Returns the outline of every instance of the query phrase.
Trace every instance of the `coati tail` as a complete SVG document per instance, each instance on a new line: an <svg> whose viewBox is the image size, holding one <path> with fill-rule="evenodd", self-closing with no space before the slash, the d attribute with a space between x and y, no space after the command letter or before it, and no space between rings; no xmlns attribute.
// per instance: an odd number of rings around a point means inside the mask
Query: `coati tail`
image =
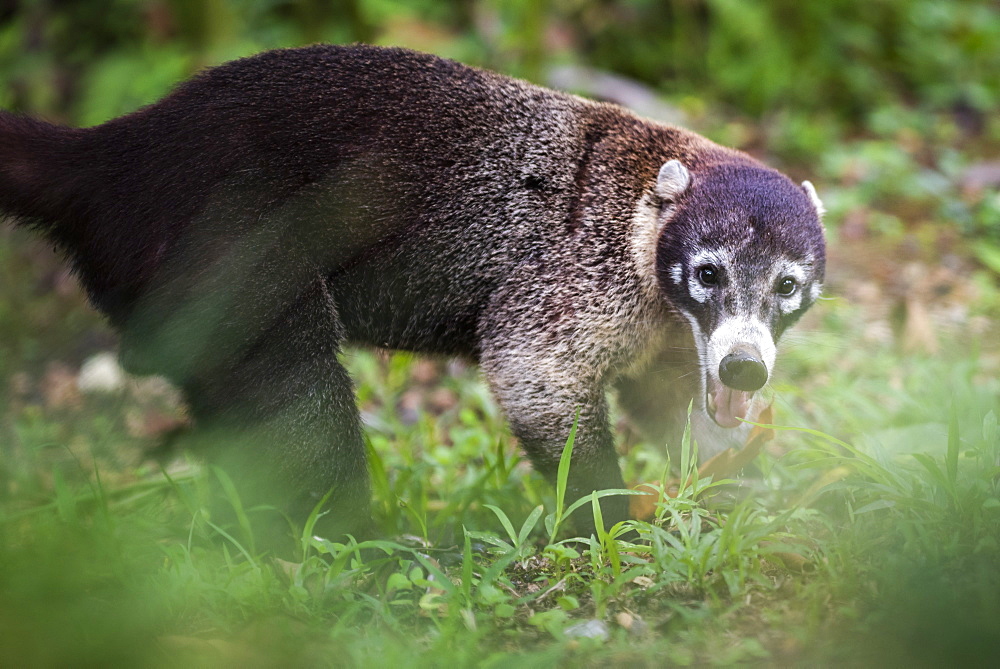
<svg viewBox="0 0 1000 669"><path fill-rule="evenodd" d="M49 228L55 226L70 207L73 199L73 144L80 131L57 126L0 110L0 214L14 217L15 222Z"/></svg>

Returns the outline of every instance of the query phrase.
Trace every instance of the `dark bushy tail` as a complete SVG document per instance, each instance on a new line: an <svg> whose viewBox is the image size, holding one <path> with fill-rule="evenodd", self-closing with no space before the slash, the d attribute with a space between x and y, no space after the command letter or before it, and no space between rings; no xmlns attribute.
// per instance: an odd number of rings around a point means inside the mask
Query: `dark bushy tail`
<svg viewBox="0 0 1000 669"><path fill-rule="evenodd" d="M34 225L43 228L51 228L59 223L72 199L75 165L74 146L81 131L54 125L0 110L0 215L12 216L15 223Z"/></svg>

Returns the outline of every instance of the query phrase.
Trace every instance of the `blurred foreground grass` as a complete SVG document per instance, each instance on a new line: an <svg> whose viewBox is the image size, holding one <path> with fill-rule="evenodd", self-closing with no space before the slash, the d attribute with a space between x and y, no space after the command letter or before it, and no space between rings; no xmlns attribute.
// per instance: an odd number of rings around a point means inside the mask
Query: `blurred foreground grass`
<svg viewBox="0 0 1000 669"><path fill-rule="evenodd" d="M995 662L1000 645L1000 500L996 378L976 378L981 369L970 356L899 358L892 347L863 347L857 333L839 332L839 366L853 381L836 378L779 388L781 422L854 437L848 445L813 432L783 431L740 481L718 488L703 479L662 504L657 525L636 524L650 545L631 546L608 538L549 541L544 520L554 509L553 492L522 463L474 373L466 370L427 385L434 372L402 356L352 355L375 452L376 503L386 538L362 552L303 533L303 553L289 563L251 552L252 523L271 510L249 510L249 527L211 516L214 473L182 458L168 466L169 476L148 465L115 465L100 455L98 444L113 452L135 442L117 411L96 440L87 435L108 409L107 398L87 397L72 416L28 406L11 417L18 431L18 469L9 473L0 522L0 634L5 662L12 665L137 664L165 666L305 664L360 666L389 661L408 666L580 663L645 665L769 661L933 666ZM665 476L663 450L648 445L627 455L625 468L641 481ZM785 358L807 375L820 365L811 352L830 345L828 336L802 335ZM70 441L49 442L40 425L78 423ZM894 387L872 356L904 373ZM399 407L422 402L440 407L408 417ZM138 403L128 390L117 399L120 409Z"/></svg>
<svg viewBox="0 0 1000 669"><path fill-rule="evenodd" d="M995 8L985 2L936 2L860 3L640 3L350 2L329 10L313 2L104 2L37 4L0 14L0 70L6 75L3 105L85 123L98 122L154 99L197 66L264 48L322 39L404 43L542 80L554 63L612 68L669 95L668 105L695 129L817 183L828 208L830 251L827 297L785 341L776 379L776 422L820 432L782 431L736 484L697 483L661 505L658 525L638 525L649 544L635 548L606 537L577 542L545 531L556 494L526 467L474 368L371 351L348 354L372 446L376 504L386 539L361 552L303 534L301 555L287 563L252 551L253 520L271 511L250 509L248 525L214 516L218 475L186 455L158 464L148 454L185 416L173 391L154 380L133 380L110 393L80 379L81 365L115 346L113 336L85 304L72 279L44 245L23 232L0 231L0 660L5 665L335 665L649 665L765 661L798 664L995 665L1000 656L1000 327L1000 170ZM630 480L662 480L668 465L662 444L637 444L622 458ZM635 442L623 420L622 442Z"/></svg>

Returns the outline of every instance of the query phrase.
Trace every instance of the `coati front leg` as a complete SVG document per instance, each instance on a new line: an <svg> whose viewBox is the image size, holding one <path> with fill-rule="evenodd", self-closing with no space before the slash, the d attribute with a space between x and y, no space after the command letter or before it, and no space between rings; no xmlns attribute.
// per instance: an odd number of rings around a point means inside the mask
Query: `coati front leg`
<svg viewBox="0 0 1000 669"><path fill-rule="evenodd" d="M684 345L685 335L671 332L665 337L663 347L640 373L622 376L615 381L619 406L625 413L629 421L645 440L658 447L666 447L675 462L679 462L682 439L688 419L689 408L699 392L700 373L694 344Z"/></svg>
<svg viewBox="0 0 1000 669"><path fill-rule="evenodd" d="M554 317L559 311L552 302L561 300L557 294L527 295L516 289L495 300L480 326L480 365L495 397L506 414L512 430L536 469L555 486L559 462L578 410L579 415L570 469L566 499L567 505L596 490L624 488L610 423L601 364L602 351L586 345L574 345L572 332L582 337L581 323L571 323L572 315L558 323ZM616 495L602 498L600 503L606 529L628 518L628 498ZM589 533L595 529L591 507L586 505L574 515L573 523L580 532ZM539 285L529 280L523 286Z"/></svg>
<svg viewBox="0 0 1000 669"><path fill-rule="evenodd" d="M266 504L281 508L299 525L327 492L333 492L316 532L330 537L346 533L366 535L372 531L366 454L351 379L337 358L344 336L333 300L323 279L318 278L284 308L238 359L185 385L199 433L210 459L222 465L234 480L245 504Z"/></svg>

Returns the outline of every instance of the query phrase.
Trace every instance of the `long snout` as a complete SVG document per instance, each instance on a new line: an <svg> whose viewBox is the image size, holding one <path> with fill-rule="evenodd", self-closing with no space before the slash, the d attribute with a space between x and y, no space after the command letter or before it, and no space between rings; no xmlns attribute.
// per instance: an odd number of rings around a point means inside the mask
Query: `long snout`
<svg viewBox="0 0 1000 669"><path fill-rule="evenodd" d="M717 425L724 428L733 428L742 424L749 414L755 393L767 383L775 358L775 345L770 331L758 319L732 318L723 322L711 335L706 348L705 385L705 408Z"/></svg>

